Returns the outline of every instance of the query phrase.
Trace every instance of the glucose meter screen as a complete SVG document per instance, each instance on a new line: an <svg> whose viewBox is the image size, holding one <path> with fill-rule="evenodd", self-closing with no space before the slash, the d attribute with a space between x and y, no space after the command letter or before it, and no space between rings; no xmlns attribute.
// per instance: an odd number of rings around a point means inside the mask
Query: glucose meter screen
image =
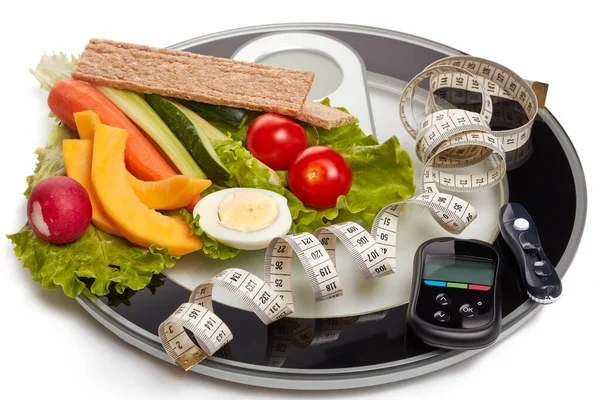
<svg viewBox="0 0 600 400"><path fill-rule="evenodd" d="M483 258L469 257L452 257L437 255L426 255L424 268L423 279L441 281L467 283L490 286L493 285L494 275L494 265L492 260Z"/></svg>

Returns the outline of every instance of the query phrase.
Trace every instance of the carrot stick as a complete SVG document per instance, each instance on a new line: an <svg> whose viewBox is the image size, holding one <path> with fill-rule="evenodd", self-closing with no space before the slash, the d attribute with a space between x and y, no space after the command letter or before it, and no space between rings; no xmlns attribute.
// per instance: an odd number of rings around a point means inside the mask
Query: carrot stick
<svg viewBox="0 0 600 400"><path fill-rule="evenodd" d="M82 82L70 79L57 81L52 87L48 97L48 104L52 112L71 129L76 130L76 126L73 113L88 110L94 111L100 118L103 124L127 130L128 134L125 153L125 160L127 168L134 176L141 180L152 181L164 179L178 174L167 162L136 125L101 93L94 87Z"/></svg>
<svg viewBox="0 0 600 400"><path fill-rule="evenodd" d="M202 198L202 196L201 195L197 195L191 202L186 208L190 213L193 213L193 211L196 205Z"/></svg>

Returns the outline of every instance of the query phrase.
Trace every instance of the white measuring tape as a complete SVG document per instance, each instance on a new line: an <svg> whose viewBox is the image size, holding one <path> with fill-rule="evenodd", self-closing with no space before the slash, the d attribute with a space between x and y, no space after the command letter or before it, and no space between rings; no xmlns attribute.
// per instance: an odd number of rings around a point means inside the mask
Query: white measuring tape
<svg viewBox="0 0 600 400"><path fill-rule="evenodd" d="M159 336L166 351L185 371L205 358L214 354L233 338L231 330L212 310L212 292L215 284L236 294L267 326L295 312L292 294L292 256L296 253L311 285L315 302L342 296L343 292L335 261L337 239L346 247L365 278L371 279L395 273L396 233L399 215L404 205L415 204L426 207L434 218L450 233L459 234L476 218L476 209L465 200L443 192L468 192L489 188L501 182L507 171L505 149L516 151L525 149L538 108L538 100L531 86L507 68L495 63L469 56L457 56L443 59L432 64L409 82L402 94L400 104L400 117L404 126L416 141L416 156L425 164L421 181L421 193L409 199L386 206L376 216L370 233L357 223L347 222L321 228L313 233L301 233L273 239L266 250L264 280L244 270L236 268L227 269L194 289L187 303L183 304L159 326ZM524 121L519 127L502 131L491 131L489 124L494 114L492 96L514 100L522 107L502 112L506 122ZM430 78L430 94L426 104L427 116L413 127L409 121L406 105L411 109L417 87L426 78ZM482 103L479 112L460 109L446 109L453 100L432 94L444 88L464 89L469 98L466 103ZM272 365L277 366L286 357L285 344L307 333L290 326L288 332L273 339ZM471 174L444 172L485 162L490 163L486 172ZM337 339L340 330L332 326L319 330L326 333L324 337L316 337L317 343ZM285 354L277 354L278 345ZM314 334L307 343L315 342ZM288 326L283 321L278 326Z"/></svg>

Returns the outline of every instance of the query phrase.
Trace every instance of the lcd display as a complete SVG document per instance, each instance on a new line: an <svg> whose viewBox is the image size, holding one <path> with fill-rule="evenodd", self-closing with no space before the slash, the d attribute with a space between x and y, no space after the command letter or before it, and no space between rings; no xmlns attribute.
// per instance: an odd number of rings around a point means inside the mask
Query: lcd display
<svg viewBox="0 0 600 400"><path fill-rule="evenodd" d="M492 286L494 281L494 262L490 259L460 256L455 257L451 257L440 255L426 255L424 268L423 279L450 282L456 282Z"/></svg>

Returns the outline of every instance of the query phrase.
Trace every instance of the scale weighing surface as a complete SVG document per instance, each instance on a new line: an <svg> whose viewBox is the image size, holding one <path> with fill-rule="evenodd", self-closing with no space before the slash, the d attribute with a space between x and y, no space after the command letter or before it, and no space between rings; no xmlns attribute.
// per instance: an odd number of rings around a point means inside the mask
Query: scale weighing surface
<svg viewBox="0 0 600 400"><path fill-rule="evenodd" d="M308 281L298 272L293 286L296 311L292 316L267 326L224 289L215 291L214 310L232 330L235 338L216 355L195 366L191 371L234 382L259 386L294 389L336 389L369 386L411 378L454 364L481 351L449 351L432 348L422 343L407 330L405 318L409 296L414 252L421 243L434 237L449 236L422 208L409 206L400 218L397 239L397 274L370 281L365 281L346 251L338 252L337 267L344 286L344 296L319 303L313 301ZM333 106L345 106L358 118L363 131L376 135L381 142L394 134L414 160L417 188L422 165L415 156L413 140L403 128L398 115L398 104L403 87L428 64L446 56L463 54L457 50L423 39L396 32L358 26L327 24L287 24L246 28L210 35L181 43L171 48L208 55L268 63L273 65L314 70L317 76L309 98L315 100L330 96ZM502 183L489 190L461 195L478 209L479 218L458 237L479 239L500 246L506 263L503 284L503 325L500 339L513 332L541 308L529 300L521 284L516 261L498 234L498 209L508 201L522 203L534 218L548 256L562 278L571 263L583 231L586 209L586 192L583 171L574 149L565 132L547 109L541 109L532 130L530 143L509 158L507 177ZM125 341L167 362L173 362L163 349L157 334L159 324L187 299L193 288L227 267L244 268L262 277L264 251L246 252L228 262L210 260L200 254L183 257L174 268L154 277L148 288L137 292L114 293L98 298L87 291L78 298L79 303L99 321ZM278 345L286 345L287 355L283 358L274 356L271 350ZM417 106L423 107L428 93L421 91L416 98ZM292 334L286 342L280 338L291 329ZM561 199L555 197L556 187L560 187Z"/></svg>

